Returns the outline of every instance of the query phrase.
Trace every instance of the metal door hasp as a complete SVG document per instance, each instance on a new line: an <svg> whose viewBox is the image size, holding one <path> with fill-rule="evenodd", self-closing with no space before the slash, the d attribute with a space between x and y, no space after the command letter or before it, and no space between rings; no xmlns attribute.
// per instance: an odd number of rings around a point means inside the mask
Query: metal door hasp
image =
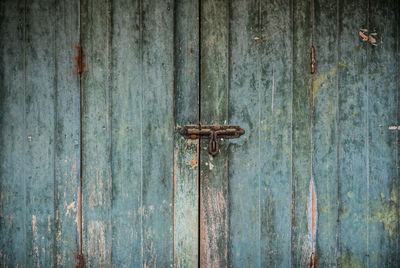
<svg viewBox="0 0 400 268"><path fill-rule="evenodd" d="M183 135L185 139L209 139L209 145L208 150L210 154L214 156L218 154L219 150L219 142L221 138L229 139L238 138L246 132L240 126L234 125L185 125L180 131L181 135Z"/></svg>

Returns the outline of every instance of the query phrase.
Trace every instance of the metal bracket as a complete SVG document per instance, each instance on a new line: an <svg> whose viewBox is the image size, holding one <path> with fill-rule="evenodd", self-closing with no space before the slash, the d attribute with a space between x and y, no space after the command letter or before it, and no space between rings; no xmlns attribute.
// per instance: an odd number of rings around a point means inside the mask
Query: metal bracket
<svg viewBox="0 0 400 268"><path fill-rule="evenodd" d="M214 156L218 154L219 150L219 142L221 138L229 139L238 138L246 132L240 126L234 125L187 125L182 128L180 132L184 137L186 139L209 139L209 146L208 150L210 154Z"/></svg>

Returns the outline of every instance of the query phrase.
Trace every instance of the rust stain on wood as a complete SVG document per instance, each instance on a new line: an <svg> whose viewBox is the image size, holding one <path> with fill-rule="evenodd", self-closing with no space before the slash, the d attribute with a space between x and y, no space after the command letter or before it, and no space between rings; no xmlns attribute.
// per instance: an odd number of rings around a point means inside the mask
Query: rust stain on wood
<svg viewBox="0 0 400 268"><path fill-rule="evenodd" d="M311 178L310 183L310 187L309 191L310 191L308 203L308 208L307 212L308 224L309 236L311 247L310 267L315 267L315 258L316 246L317 226L318 228L317 222L318 218L317 201L317 195L316 190L315 183L313 178Z"/></svg>
<svg viewBox="0 0 400 268"><path fill-rule="evenodd" d="M80 255L82 255L82 244L83 240L82 235L82 188L80 185L78 188L78 212L76 215L76 220L78 231L78 235L79 247Z"/></svg>
<svg viewBox="0 0 400 268"><path fill-rule="evenodd" d="M316 260L314 251L311 255L310 262L310 268L315 268L316 266Z"/></svg>
<svg viewBox="0 0 400 268"><path fill-rule="evenodd" d="M81 268L85 267L84 256L82 254L78 254L76 257L76 263L75 268Z"/></svg>
<svg viewBox="0 0 400 268"><path fill-rule="evenodd" d="M190 164L192 167L193 168L197 168L198 164L198 157L197 153L193 154L191 156Z"/></svg>
<svg viewBox="0 0 400 268"><path fill-rule="evenodd" d="M82 47L80 45L76 45L75 48L77 52L78 55L75 57L76 67L75 74L80 75L86 70L86 64L83 59L84 57L84 55Z"/></svg>

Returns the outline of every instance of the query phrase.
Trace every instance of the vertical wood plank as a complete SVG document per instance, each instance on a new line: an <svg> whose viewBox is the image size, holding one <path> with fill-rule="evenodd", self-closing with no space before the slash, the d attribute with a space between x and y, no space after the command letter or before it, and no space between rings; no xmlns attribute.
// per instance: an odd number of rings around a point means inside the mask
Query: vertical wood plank
<svg viewBox="0 0 400 268"><path fill-rule="evenodd" d="M292 190L292 256L292 267L306 267L310 264L312 249L312 238L308 229L307 212L308 207L309 187L312 176L312 170L311 113L312 105L310 97L311 84L310 63L311 39L312 32L311 1L293 1L293 74L292 119L292 175L293 179Z"/></svg>
<svg viewBox="0 0 400 268"><path fill-rule="evenodd" d="M71 266L75 264L75 256L78 252L77 237L76 210L77 184L79 180L79 85L77 77L74 73L74 45L79 41L76 33L78 26L78 2L68 4L49 1L23 3L5 3L3 10L8 14L3 17L7 31L14 31L4 35L15 36L2 44L2 48L7 48L7 53L2 54L9 64L2 63L4 72L2 90L4 105L10 113L2 126L1 133L11 140L3 140L5 148L9 150L8 156L4 158L4 168L1 174L8 174L6 178L2 179L1 196L10 201L2 202L2 217L8 220L4 226L9 229L16 228L17 232L13 233L9 231L2 236L2 265L23 266L45 266L64 265ZM63 35L59 35L56 29L63 30ZM14 158L12 165L6 160ZM7 120L13 120L13 124L8 124ZM18 61L8 59L9 55ZM10 192L13 196L11 200L8 196ZM9 185L8 180L15 182ZM19 84L15 84L17 76ZM7 202L13 206L8 207ZM8 254L8 249L13 250Z"/></svg>
<svg viewBox="0 0 400 268"><path fill-rule="evenodd" d="M397 245L399 233L398 225L399 221L399 205L398 196L399 186L396 160L397 158L396 135L387 128L396 122L398 104L396 99L398 90L396 52L398 29L395 20L398 13L397 6L397 1L381 1L371 0L369 10L369 29L377 31L377 43L368 50L368 89L367 93L368 107L367 121L368 149L368 190L367 194L368 210L368 266L394 267L399 265Z"/></svg>
<svg viewBox="0 0 400 268"><path fill-rule="evenodd" d="M174 68L173 55L174 43L173 39L174 5L173 1L164 1L151 0L143 2L142 24L143 32L142 101L142 183L143 241L143 267L165 267L173 265L173 141L174 128L173 115L173 72Z"/></svg>
<svg viewBox="0 0 400 268"><path fill-rule="evenodd" d="M25 61L26 65L25 84L25 123L27 143L26 152L20 152L26 154L26 168L25 172L26 188L26 205L25 218L26 224L27 266L49 266L54 265L54 230L55 180L55 150L55 81L55 30L54 1L30 1L26 3L26 56Z"/></svg>
<svg viewBox="0 0 400 268"><path fill-rule="evenodd" d="M78 55L76 47L79 43L79 1L75 0L73 1L60 1L55 3L55 21L54 25L55 31L55 94L54 98L55 106L54 116L55 124L54 136L55 142L55 160L54 158L55 186L54 190L55 226L53 232L55 239L55 250L54 248L55 259L54 266L72 267L76 262L76 256L80 253L80 249L78 229L78 193L80 185L80 85L79 76L77 72L77 63L75 59Z"/></svg>
<svg viewBox="0 0 400 268"><path fill-rule="evenodd" d="M338 198L338 135L339 131L338 126L338 84L337 80L338 68L338 12L338 6L336 1L314 0L314 7L315 16L314 27L314 43L318 67L313 83L313 175L316 187L317 204L318 218L316 248L316 257L319 266L323 267L336 265L337 250L338 212L337 206Z"/></svg>
<svg viewBox="0 0 400 268"><path fill-rule="evenodd" d="M345 267L368 266L368 217L367 213L369 205L367 198L368 187L367 138L366 128L367 124L367 95L368 85L367 66L368 62L367 51L371 48L369 42L364 42L359 35L360 28L368 28L368 1L340 1L340 12L338 44L340 56L338 70L339 96L339 172L338 180L340 229L339 230L339 256L338 265Z"/></svg>
<svg viewBox="0 0 400 268"><path fill-rule="evenodd" d="M260 267L260 227L260 171L261 167L260 158L260 133L259 116L260 106L259 93L261 89L259 81L261 73L260 66L261 62L260 55L261 42L260 11L260 1L235 0L231 2L230 25L230 76L229 105L229 123L239 125L246 130L246 134L238 139L229 140L229 231L229 267Z"/></svg>
<svg viewBox="0 0 400 268"><path fill-rule="evenodd" d="M199 5L198 1L189 0L175 1L174 48L174 66L175 70L174 79L174 114L175 118L174 151L174 267L198 267L198 192L198 171L199 149L197 140L185 140L179 133L180 128L185 125L198 123L199 113L199 101L198 97L199 91Z"/></svg>
<svg viewBox="0 0 400 268"><path fill-rule="evenodd" d="M200 2L201 51L200 70L201 74L200 93L200 119L202 124L226 124L228 119L228 107L229 51L228 47L229 33L229 1L223 0L205 0ZM200 178L200 267L226 267L228 263L228 239L229 233L228 226L228 165L227 148L223 141L220 145L220 152L216 158L208 154L208 142L204 139L200 144Z"/></svg>
<svg viewBox="0 0 400 268"><path fill-rule="evenodd" d="M142 104L141 69L141 26L140 1L113 1L111 8L112 20L111 61L111 97L110 101L111 107L111 124L112 128L111 143L112 209L112 246L111 261L114 266L142 267L142 254L141 195L141 128L142 118L140 117Z"/></svg>
<svg viewBox="0 0 400 268"><path fill-rule="evenodd" d="M25 8L24 1L0 1L0 33L3 38L0 39L0 124L1 128L0 135L0 245L0 266L26 266L26 255L27 245L26 241L25 206L26 199L25 182L25 151L27 140L25 129L25 80Z"/></svg>
<svg viewBox="0 0 400 268"><path fill-rule="evenodd" d="M110 17L108 0L98 1L84 0L81 4L81 43L84 50L86 67L81 83L82 97L82 157L83 232L83 252L86 264L90 267L111 266L111 249L112 245L111 234L111 189L112 185L111 170L111 160L110 89Z"/></svg>
<svg viewBox="0 0 400 268"><path fill-rule="evenodd" d="M292 45L291 4L289 0L261 2L260 20L261 28L261 43L259 87L259 143L260 183L259 187L260 211L261 266L287 267L291 266L291 208L292 188L291 161L292 157L291 146L291 129L292 107L291 103L292 93Z"/></svg>

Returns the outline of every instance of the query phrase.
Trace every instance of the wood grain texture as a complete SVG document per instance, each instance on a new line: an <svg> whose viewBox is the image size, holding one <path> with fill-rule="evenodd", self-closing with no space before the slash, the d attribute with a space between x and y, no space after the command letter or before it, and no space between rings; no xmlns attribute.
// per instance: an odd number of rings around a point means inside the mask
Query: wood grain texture
<svg viewBox="0 0 400 268"><path fill-rule="evenodd" d="M260 56L261 40L256 38L261 38L260 13L259 1L247 1L240 0L231 2L230 25L230 79L229 102L229 124L239 124L247 132L241 138L229 140L229 231L229 267L260 267L261 258L260 245L260 194L259 196L261 160L260 155L260 130L259 119L260 103L259 99L261 70L260 66L261 62Z"/></svg>
<svg viewBox="0 0 400 268"><path fill-rule="evenodd" d="M112 264L116 266L137 267L142 267L142 212L141 208L142 202L141 188L142 184L141 176L142 172L141 156L141 131L142 117L140 117L142 105L141 68L142 42L141 8L140 1L113 1L111 8L111 30L112 34L111 47L111 83L111 143L112 211L112 247L111 258Z"/></svg>
<svg viewBox="0 0 400 268"><path fill-rule="evenodd" d="M396 159L397 161L396 135L387 128L397 120L397 94L398 86L396 79L397 75L396 50L398 43L398 31L397 26L394 22L398 13L397 1L370 1L369 12L369 28L377 32L377 46L370 46L367 54L368 60L367 117L368 177L368 190L367 194L368 210L368 222L367 226L368 238L368 266L394 267L399 265L399 253L397 249L399 235L398 222L399 224L398 197L399 186Z"/></svg>
<svg viewBox="0 0 400 268"><path fill-rule="evenodd" d="M327 267L336 265L337 254L338 212L337 206L338 200L338 137L339 133L338 126L338 80L337 75L340 70L338 64L338 26L338 7L337 3L333 1L315 0L314 10L315 14L313 38L316 51L317 65L317 70L313 82L313 163L313 177L315 182L318 199L318 228L316 246L316 253L318 265L323 267Z"/></svg>
<svg viewBox="0 0 400 268"><path fill-rule="evenodd" d="M74 1L1 1L0 6L0 217L0 266L72 267L82 249L87 267L131 266L136 267L307 267L310 263L311 253L316 252L317 267L395 267L400 265L399 242L399 131L388 128L399 125L399 1L357 0L339 1L184 0L170 1L142 0L130 1L92 0ZM247 132L239 139L221 141L220 153L215 157L209 156L206 141L185 140L178 132L183 125L199 123L206 124L240 124ZM83 246L81 240L78 199L81 181L83 185ZM317 73L311 77L309 56L312 38L316 49ZM77 67L79 42L83 49L82 81ZM377 42L365 41L358 35L361 28L367 30Z"/></svg>
<svg viewBox="0 0 400 268"><path fill-rule="evenodd" d="M55 108L54 115L55 125L54 136L55 148L54 163L55 180L54 193L55 225L53 233L55 246L54 253L55 255L54 266L71 267L76 263L76 257L80 252L81 247L80 242L78 211L78 200L80 181L80 78L76 71L76 58L78 54L76 47L79 42L79 6L80 2L76 0L70 1L65 0L56 3L54 12L55 18L54 28L55 34L55 40L54 44L55 50L55 91L54 95Z"/></svg>
<svg viewBox="0 0 400 268"><path fill-rule="evenodd" d="M153 1L144 1L143 6L142 24L143 30L142 95L142 182L143 242L143 266L148 267L166 267L173 265L173 136L174 132L173 111L173 50L174 42L173 38L174 6L173 1Z"/></svg>
<svg viewBox="0 0 400 268"><path fill-rule="evenodd" d="M54 227L54 208L55 198L54 194L55 180L54 161L55 153L54 149L55 143L54 137L55 123L55 104L54 100L55 88L54 80L55 72L55 46L54 42L55 34L54 24L55 20L53 5L53 1L32 1L27 4L26 25L30 25L26 29L27 44L26 42L25 75L25 129L28 140L26 147L25 171L26 209L25 213L27 249L27 266L46 266L54 263L54 241L53 237Z"/></svg>
<svg viewBox="0 0 400 268"><path fill-rule="evenodd" d="M368 28L368 1L354 1L348 2L342 1L339 8L340 12L338 44L339 58L338 77L339 89L339 163L338 190L340 203L338 207L340 224L339 235L339 256L338 265L345 267L353 267L359 265L366 267L368 262L368 223L368 202L367 198L368 188L368 172L366 168L368 159L367 134L367 108L368 72L367 67L368 61L367 50L371 49L370 44L363 42L360 36L355 34L355 28Z"/></svg>
<svg viewBox="0 0 400 268"><path fill-rule="evenodd" d="M260 183L259 187L260 217L260 226L261 266L287 267L291 265L291 214L292 180L291 162L292 156L291 148L292 128L292 107L291 103L292 93L292 45L291 2L287 0L273 1L261 2L260 6L261 10L260 19L261 32L259 96L259 124L260 129L259 143Z"/></svg>
<svg viewBox="0 0 400 268"><path fill-rule="evenodd" d="M0 6L0 26L1 36L9 36L0 40L0 123L1 127L0 140L0 192L0 266L25 266L27 252L25 214L26 209L25 202L26 196L25 185L26 181L25 172L25 151L27 140L25 128L25 80L25 8L24 1L1 1Z"/></svg>
<svg viewBox="0 0 400 268"><path fill-rule="evenodd" d="M83 74L81 85L82 97L82 157L83 233L83 252L86 264L90 267L111 266L112 231L111 210L112 198L111 157L111 137L110 64L110 37L111 21L109 4L108 0L100 1L94 1L88 0L81 3L81 44L84 50L84 60L86 64L86 70Z"/></svg>
<svg viewBox="0 0 400 268"><path fill-rule="evenodd" d="M228 45L229 35L229 0L205 0L200 2L200 23L201 31L200 36L201 40L200 53L201 57L200 64L200 73L201 77L200 90L200 120L202 124L226 124L228 119L229 55ZM200 144L200 237L200 267L226 267L228 263L229 213L228 202L228 167L227 146L221 141L219 155L215 158L208 154L208 140L202 140Z"/></svg>
<svg viewBox="0 0 400 268"><path fill-rule="evenodd" d="M185 140L178 131L185 125L198 123L199 115L199 74L198 70L199 66L199 1L187 0L182 1L175 1L174 48L174 66L175 70L174 79L174 115L175 119L174 148L174 267L198 267L198 218L199 214L198 205L199 192L198 177L199 146L198 140Z"/></svg>
<svg viewBox="0 0 400 268"><path fill-rule="evenodd" d="M292 267L307 267L310 263L312 248L308 229L307 214L309 190L309 186L312 175L312 152L311 117L312 105L311 98L311 85L310 64L311 40L312 30L311 1L293 1L293 85L292 108L293 113L292 118L292 203Z"/></svg>
<svg viewBox="0 0 400 268"><path fill-rule="evenodd" d="M2 149L1 190L2 205L1 220L1 266L73 266L79 249L77 241L76 205L79 176L79 89L78 76L74 73L75 65L75 46L79 42L76 33L78 26L78 2L31 1L31 2L2 3L2 26L2 35L13 37L2 39L2 106L5 110L2 115ZM64 31L61 36L57 30Z"/></svg>

